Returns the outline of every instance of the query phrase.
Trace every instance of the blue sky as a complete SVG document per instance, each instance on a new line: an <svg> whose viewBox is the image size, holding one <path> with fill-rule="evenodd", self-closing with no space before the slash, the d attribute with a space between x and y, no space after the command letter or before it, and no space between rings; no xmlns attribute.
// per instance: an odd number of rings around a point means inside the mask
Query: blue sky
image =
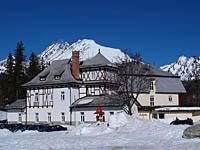
<svg viewBox="0 0 200 150"><path fill-rule="evenodd" d="M67 41L71 43L84 38L93 39L98 43L106 46L140 52L145 62L159 66L175 61L180 55L192 56L196 55L200 55L200 2L192 0L108 0L72 0L74 1L66 0L8 0L4 1L1 1L0 10L0 60L5 58L9 52L13 52L18 41L21 40L25 43L25 55L28 57L33 50L37 55L46 47L50 44L56 41L61 40Z"/></svg>

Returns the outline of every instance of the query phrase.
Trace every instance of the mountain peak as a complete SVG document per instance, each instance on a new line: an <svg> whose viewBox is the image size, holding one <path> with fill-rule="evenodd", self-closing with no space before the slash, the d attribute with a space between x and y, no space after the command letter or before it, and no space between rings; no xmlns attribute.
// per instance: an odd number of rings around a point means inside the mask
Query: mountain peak
<svg viewBox="0 0 200 150"><path fill-rule="evenodd" d="M187 61L187 57L183 55L179 57L178 60L180 62L186 62Z"/></svg>
<svg viewBox="0 0 200 150"><path fill-rule="evenodd" d="M177 60L177 61L168 65L163 66L160 68L164 71L166 71L179 76L181 77L181 80L186 80L193 79L194 77L194 71L196 66L200 64L200 57L189 57L189 58L185 56L180 56Z"/></svg>
<svg viewBox="0 0 200 150"><path fill-rule="evenodd" d="M40 58L44 58L42 59L46 62L44 63L50 63L55 60L63 59L67 59L71 58L72 51L74 51L75 50L80 52L81 61L92 57L96 55L99 51L100 48L102 54L110 61L112 62L116 62L119 57L123 57L124 55L124 53L119 49L112 48L106 47L96 43L94 40L90 39L81 39L83 40L79 40L71 44L71 45L66 42L57 42L49 46L41 53Z"/></svg>

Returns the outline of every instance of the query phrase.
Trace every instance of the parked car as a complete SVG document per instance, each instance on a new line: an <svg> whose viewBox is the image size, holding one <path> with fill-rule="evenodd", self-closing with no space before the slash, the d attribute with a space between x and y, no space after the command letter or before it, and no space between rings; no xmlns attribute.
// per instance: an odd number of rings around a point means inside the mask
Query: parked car
<svg viewBox="0 0 200 150"><path fill-rule="evenodd" d="M177 118L175 118L177 119L173 121L169 124L172 125L182 125L186 124L189 125L193 125L193 120L190 118L185 119L187 120L181 120Z"/></svg>

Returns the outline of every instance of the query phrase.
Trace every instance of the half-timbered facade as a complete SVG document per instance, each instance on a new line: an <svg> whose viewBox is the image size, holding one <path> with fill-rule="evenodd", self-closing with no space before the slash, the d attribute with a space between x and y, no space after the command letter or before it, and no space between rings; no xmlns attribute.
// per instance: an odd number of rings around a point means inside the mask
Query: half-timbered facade
<svg viewBox="0 0 200 150"><path fill-rule="evenodd" d="M91 59L84 61L81 63L80 70L81 78L84 84L83 85L79 90L80 90L80 95L79 97L89 96L100 95L111 94L111 92L117 88L117 67L108 60L99 52L96 56Z"/></svg>
<svg viewBox="0 0 200 150"><path fill-rule="evenodd" d="M92 58L84 61L80 61L79 51L73 51L71 60L59 60L53 61L51 65L45 69L29 82L23 85L27 90L26 106L22 114L23 122L32 123L49 123L60 124L96 121L97 117L94 113L99 105L101 106L104 112L104 119L108 120L110 115L124 110L122 101L115 92L119 85L117 82L117 76L118 70L117 66L104 57L100 52ZM143 118L151 119L152 117L151 111L155 108L165 106L179 106L180 102L180 94L185 93L186 92L181 82L179 77L171 75L153 67L149 67L150 86L148 92L140 94L138 99L138 103L145 108L153 108L151 109L142 109L139 114ZM12 121L16 120L12 118ZM19 117L15 119L19 120Z"/></svg>
<svg viewBox="0 0 200 150"><path fill-rule="evenodd" d="M27 94L26 121L29 123L65 123L71 121L72 117L69 107L75 100L79 98L79 88L82 83L78 76L76 77L71 73L71 69L73 65L77 63L69 60L59 60L52 62L52 64L39 74L35 78L29 82L23 85L23 86L27 88Z"/></svg>

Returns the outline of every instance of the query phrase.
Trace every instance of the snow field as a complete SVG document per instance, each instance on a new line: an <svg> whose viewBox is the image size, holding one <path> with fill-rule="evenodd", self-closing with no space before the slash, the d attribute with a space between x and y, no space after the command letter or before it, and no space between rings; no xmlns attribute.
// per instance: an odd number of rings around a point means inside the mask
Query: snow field
<svg viewBox="0 0 200 150"><path fill-rule="evenodd" d="M124 113L119 113L110 117L109 122L105 123L82 124L76 127L77 128L68 126L69 130L68 132L52 132L50 133L31 131L20 132L12 133L7 130L0 130L0 150L8 150L12 149L17 150L53 150L95 150L93 149L102 150L143 150L200 150L200 139L183 139L182 136L184 129L188 127L187 125L174 126L163 123L156 120L147 120L139 119L134 113L133 117L128 116ZM106 125L109 123L109 126Z"/></svg>

